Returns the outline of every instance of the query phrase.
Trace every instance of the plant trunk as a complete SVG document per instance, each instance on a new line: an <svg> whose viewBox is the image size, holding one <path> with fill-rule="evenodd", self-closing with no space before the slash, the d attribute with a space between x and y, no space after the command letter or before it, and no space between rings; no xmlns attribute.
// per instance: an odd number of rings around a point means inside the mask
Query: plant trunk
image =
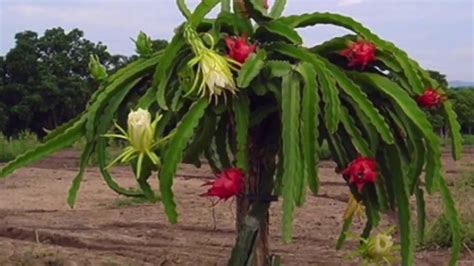
<svg viewBox="0 0 474 266"><path fill-rule="evenodd" d="M245 178L245 187L243 196L237 198L237 214L236 225L238 236L229 265L234 265L235 262L242 263L244 261L235 257L236 253L238 258L246 247L242 248L239 244L252 242L254 249L247 254L245 261L245 265L263 266L270 265L269 234L269 208L274 184L273 177L275 172L276 156L278 152L280 140L280 121L278 117L270 117L259 125L249 130L248 143L248 173ZM236 14L240 14L244 17L248 17L249 15L245 2L249 0L233 0L233 9ZM251 236L252 231L251 221L257 217L260 222L257 231L256 238L252 241L246 241L246 237Z"/></svg>
<svg viewBox="0 0 474 266"><path fill-rule="evenodd" d="M245 189L244 196L238 198L237 203L237 217L236 226L239 233L243 230L243 225L245 218L249 215L249 210L254 208L255 203L266 204L266 210L263 217L260 221L259 229L255 242L255 248L250 257L251 261L251 265L258 266L270 265L269 232L269 215L268 208L273 198L272 195L274 183L273 178L276 166L276 155L278 151L279 143L279 120L270 118L259 126L250 130L248 140L248 148L249 172L245 180Z"/></svg>
<svg viewBox="0 0 474 266"><path fill-rule="evenodd" d="M269 243L268 239L269 231L269 214L267 212L263 220L260 224L256 242L256 247L253 254L253 266L263 266L269 264ZM256 150L249 150L250 157L255 157L253 158L249 158L251 163L249 165L249 174L246 178L245 187L245 195L258 195L258 190L259 182L262 178L262 173L260 170L263 164L261 156L260 158L252 156ZM250 209L250 201L249 197L239 197L237 201L237 215L236 226L239 233L240 231L240 225L243 223L246 216Z"/></svg>

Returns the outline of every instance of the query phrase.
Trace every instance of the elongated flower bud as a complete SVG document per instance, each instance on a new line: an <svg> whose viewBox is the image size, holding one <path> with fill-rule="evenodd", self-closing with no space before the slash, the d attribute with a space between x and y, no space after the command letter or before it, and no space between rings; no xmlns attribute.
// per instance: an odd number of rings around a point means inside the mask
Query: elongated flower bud
<svg viewBox="0 0 474 266"><path fill-rule="evenodd" d="M151 38L144 33L145 32L140 31L135 42L136 48L136 52L141 56L146 57L150 56L153 52L153 44Z"/></svg>
<svg viewBox="0 0 474 266"><path fill-rule="evenodd" d="M142 152L150 151L152 147L153 141L153 131L151 123L151 114L146 110L140 108L136 111L129 112L128 119L128 132L130 144L134 147L137 151Z"/></svg>
<svg viewBox="0 0 474 266"><path fill-rule="evenodd" d="M100 82L104 82L106 81L108 76L106 68L101 64L97 55L90 55L90 59L88 67L92 77L96 80Z"/></svg>

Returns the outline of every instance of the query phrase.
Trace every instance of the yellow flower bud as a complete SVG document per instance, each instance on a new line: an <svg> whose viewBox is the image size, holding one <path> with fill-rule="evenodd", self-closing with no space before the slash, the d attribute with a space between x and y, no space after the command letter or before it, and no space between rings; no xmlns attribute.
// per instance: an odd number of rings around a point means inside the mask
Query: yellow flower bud
<svg viewBox="0 0 474 266"><path fill-rule="evenodd" d="M154 140L151 118L151 114L146 110L140 108L136 111L129 112L128 119L128 133L129 141L133 148L139 152L146 152L151 150Z"/></svg>
<svg viewBox="0 0 474 266"><path fill-rule="evenodd" d="M349 193L349 200L345 212L344 210L343 219L346 220L353 217L355 215L359 217L359 218L363 217L364 213L364 208L360 201L357 201L357 200L352 193Z"/></svg>

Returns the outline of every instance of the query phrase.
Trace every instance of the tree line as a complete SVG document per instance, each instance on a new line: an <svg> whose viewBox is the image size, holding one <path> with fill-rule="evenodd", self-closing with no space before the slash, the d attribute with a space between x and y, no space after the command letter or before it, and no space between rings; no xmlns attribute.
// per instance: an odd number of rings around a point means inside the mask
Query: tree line
<svg viewBox="0 0 474 266"><path fill-rule="evenodd" d="M129 62L136 60L137 56L112 55L102 43L95 43L84 38L84 33L78 29L74 29L68 32L59 27L46 30L42 36L35 32L29 30L15 34L15 46L4 56L0 56L0 132L7 136L14 136L23 131L31 131L41 137L46 134L45 129L52 129L74 117L83 111L90 96L97 89L98 85L91 77L88 69L89 57L93 54L98 56L102 64L111 72ZM474 88L463 88L457 89L449 88L446 96L453 100L453 104L464 134L474 134ZM431 120L438 132L442 135L446 133L442 116L433 111L429 111ZM441 87L448 87L446 77L437 71L430 71L431 76L439 82ZM154 40L153 45L153 50L160 50L167 46L167 42L163 40Z"/></svg>
<svg viewBox="0 0 474 266"><path fill-rule="evenodd" d="M436 71L429 71L430 76L434 79L437 80L441 87L447 91L445 97L449 98L453 104L453 108L456 113L458 117L458 120L461 126L462 133L471 135L474 134L474 87L452 88L448 88L448 83L446 79L446 76ZM428 111L430 120L437 131L441 136L445 136L449 133L446 128L444 118L439 114L439 110L434 111Z"/></svg>
<svg viewBox="0 0 474 266"><path fill-rule="evenodd" d="M137 56L112 55L101 42L95 43L84 38L84 33L78 29L74 29L68 32L59 27L46 30L42 36L35 32L29 30L15 34L15 46L7 52L5 56L0 56L0 131L7 136L14 136L23 131L31 131L41 137L46 134L45 129L52 129L74 117L85 109L87 101L98 85L89 74L88 66L90 55L97 55L103 65L111 72L129 62L135 60ZM158 50L165 48L168 42L161 40L153 41L154 48Z"/></svg>

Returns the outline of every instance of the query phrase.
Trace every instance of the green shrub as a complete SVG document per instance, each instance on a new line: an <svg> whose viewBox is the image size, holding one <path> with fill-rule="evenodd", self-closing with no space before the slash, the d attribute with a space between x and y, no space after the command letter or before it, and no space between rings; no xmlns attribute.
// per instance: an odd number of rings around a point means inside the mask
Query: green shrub
<svg viewBox="0 0 474 266"><path fill-rule="evenodd" d="M460 222L461 228L460 232L463 245L471 249L474 248L474 212L473 212L470 200L464 201L460 199L474 195L474 172L469 171L463 174L461 179L455 183L454 188L457 196L456 200L459 204L459 212L461 223ZM429 248L450 247L452 243L452 234L450 226L445 216L441 215L434 220L427 228L425 241L421 244L422 248Z"/></svg>
<svg viewBox="0 0 474 266"><path fill-rule="evenodd" d="M462 178L459 182L456 183L456 189L461 192L468 193L470 193L467 195L474 195L474 172L469 172L465 174L464 174ZM471 167L474 166L473 164Z"/></svg>
<svg viewBox="0 0 474 266"><path fill-rule="evenodd" d="M468 146L474 146L474 135L464 135L463 138L463 145Z"/></svg>
<svg viewBox="0 0 474 266"><path fill-rule="evenodd" d="M8 161L13 159L17 156L39 145L40 142L35 134L27 131L20 133L17 137L13 138L8 138L0 133L0 162Z"/></svg>
<svg viewBox="0 0 474 266"><path fill-rule="evenodd" d="M474 146L474 135L464 135L462 136L463 140L463 146ZM448 138L442 138L441 141L441 145L443 146L447 146L447 147L451 146L451 140Z"/></svg>
<svg viewBox="0 0 474 266"><path fill-rule="evenodd" d="M441 215L429 226L426 234L426 238L423 244L423 248L448 248L452 246L452 232L448 221L444 215ZM471 249L474 248L474 221L466 221L461 218L461 241L465 247L467 247Z"/></svg>
<svg viewBox="0 0 474 266"><path fill-rule="evenodd" d="M331 158L331 150L330 152L328 144L326 140L325 139L319 148L319 158L322 160L330 160Z"/></svg>

